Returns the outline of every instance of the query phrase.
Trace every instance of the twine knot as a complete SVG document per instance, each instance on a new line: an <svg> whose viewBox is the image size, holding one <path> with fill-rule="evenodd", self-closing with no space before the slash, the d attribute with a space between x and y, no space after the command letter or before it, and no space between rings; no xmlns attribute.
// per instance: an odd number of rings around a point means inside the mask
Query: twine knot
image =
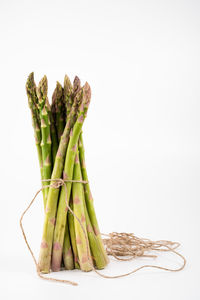
<svg viewBox="0 0 200 300"><path fill-rule="evenodd" d="M65 183L65 181L64 180L60 178L61 179L58 179L52 183L52 187L57 188L58 188L64 185Z"/></svg>

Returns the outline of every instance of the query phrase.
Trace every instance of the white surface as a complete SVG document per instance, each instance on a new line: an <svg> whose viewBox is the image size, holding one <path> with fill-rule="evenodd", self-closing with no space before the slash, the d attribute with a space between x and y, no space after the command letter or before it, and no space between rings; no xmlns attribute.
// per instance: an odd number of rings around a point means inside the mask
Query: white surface
<svg viewBox="0 0 200 300"><path fill-rule="evenodd" d="M0 1L0 36L1 128L1 198L0 295L1 299L71 299L123 299L188 299L195 300L200 299L199 276L199 260L200 158L200 86L200 1L130 1L126 0L88 1ZM46 73L49 81L49 96L53 92L56 80L62 81L66 72L72 79L77 73L83 82L87 80L92 88L92 101L84 127L84 135L88 171L94 197L96 209L102 232L121 231L134 232L140 236L155 239L167 239L180 241L182 245L180 250L188 260L185 270L179 273L169 273L156 270L144 270L127 278L116 280L103 279L92 273L66 272L56 275L77 281L80 285L75 287L45 282L37 278L32 260L25 246L19 227L19 216L27 205L40 185L38 164L31 125L31 119L24 87L27 76L31 71L35 71L36 82ZM24 224L34 251L38 253L42 230L43 215L42 210L42 201L41 196L25 219ZM125 272L140 262L129 264L112 264L103 272L112 274ZM161 263L167 265L177 261L161 259Z"/></svg>

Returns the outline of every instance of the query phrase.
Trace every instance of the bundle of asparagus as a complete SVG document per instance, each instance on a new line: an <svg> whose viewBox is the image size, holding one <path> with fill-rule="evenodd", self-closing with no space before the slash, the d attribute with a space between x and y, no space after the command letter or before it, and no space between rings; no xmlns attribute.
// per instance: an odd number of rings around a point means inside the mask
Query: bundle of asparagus
<svg viewBox="0 0 200 300"><path fill-rule="evenodd" d="M34 81L34 75L32 72L28 77L26 85L26 89L28 101L32 116L32 120L35 136L35 140L39 161L42 183L44 187L43 192L43 198L45 215L42 239L39 258L39 268L42 273L48 273L51 271L59 271L63 265L68 270L76 268L85 271L90 271L94 267L98 269L102 269L108 264L108 259L101 236L95 212L86 169L84 148L82 132L82 126L87 114L91 96L90 86L87 82L81 88L80 79L76 76L72 85L67 75L64 77L64 87L58 81L52 97L52 105L49 104L47 93L48 87L46 75L42 78L37 87ZM65 185L59 188L52 184L55 181L61 178L65 181ZM69 211L69 206L74 214Z"/></svg>

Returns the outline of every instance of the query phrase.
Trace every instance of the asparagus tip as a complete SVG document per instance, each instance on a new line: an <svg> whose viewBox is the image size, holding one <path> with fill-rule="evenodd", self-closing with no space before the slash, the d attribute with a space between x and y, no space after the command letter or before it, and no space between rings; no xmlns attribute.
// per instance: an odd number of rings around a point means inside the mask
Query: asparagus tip
<svg viewBox="0 0 200 300"><path fill-rule="evenodd" d="M56 87L53 93L52 98L52 103L56 103L57 99L60 99L62 96L63 91L62 86L57 80L56 85Z"/></svg>
<svg viewBox="0 0 200 300"><path fill-rule="evenodd" d="M89 84L88 83L87 81L83 87L84 100L86 105L90 105L89 104L91 97L91 89Z"/></svg>
<svg viewBox="0 0 200 300"><path fill-rule="evenodd" d="M46 75L45 74L41 80L40 80L37 90L37 94L39 99L44 98L42 97L47 97L48 83Z"/></svg>
<svg viewBox="0 0 200 300"><path fill-rule="evenodd" d="M70 80L68 76L66 75L65 74L64 81L64 94L65 96L70 95L71 95L72 89L72 85Z"/></svg>
<svg viewBox="0 0 200 300"><path fill-rule="evenodd" d="M34 74L32 71L28 76L26 83L26 90L28 94L32 91L32 89L35 85L34 78Z"/></svg>
<svg viewBox="0 0 200 300"><path fill-rule="evenodd" d="M73 83L73 87L74 93L76 93L80 90L81 86L81 82L78 76L75 76Z"/></svg>

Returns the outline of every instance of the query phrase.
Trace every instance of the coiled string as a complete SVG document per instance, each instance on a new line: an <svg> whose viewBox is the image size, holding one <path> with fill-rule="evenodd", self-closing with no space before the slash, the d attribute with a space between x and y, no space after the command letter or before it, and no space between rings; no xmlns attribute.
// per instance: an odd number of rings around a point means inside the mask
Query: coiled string
<svg viewBox="0 0 200 300"><path fill-rule="evenodd" d="M179 268L172 269L161 266L147 264L134 269L127 273L114 276L110 276L103 274L95 269L90 257L90 252L89 245L87 237L87 233L80 219L76 215L66 202L69 212L72 213L79 223L83 231L86 242L87 248L87 252L88 260L93 270L101 277L111 279L124 277L134 273L144 268L154 268L174 272L180 271L184 268L186 264L186 260L184 256L175 250L180 246L180 243L165 240L153 241L146 239L136 237L133 233L120 233L114 232L107 234L102 234L100 235L107 237L103 239L107 254L112 256L116 259L122 261L129 261L134 259L137 257L151 257L155 258L158 255L147 254L152 251L172 252L181 258L183 262ZM66 182L87 184L87 181L79 180L64 180L59 178L57 179L51 179L43 180L41 181L52 182L53 180L53 183L44 186L38 190L33 198L27 207L22 214L20 220L20 225L25 242L36 266L36 270L39 277L45 280L69 284L76 286L78 285L78 283L68 280L57 279L52 277L47 277L43 275L40 271L39 266L36 259L34 254L28 242L22 223L23 218L34 202L40 192L45 188L53 187L54 188L59 188L62 186L64 186L66 190Z"/></svg>

